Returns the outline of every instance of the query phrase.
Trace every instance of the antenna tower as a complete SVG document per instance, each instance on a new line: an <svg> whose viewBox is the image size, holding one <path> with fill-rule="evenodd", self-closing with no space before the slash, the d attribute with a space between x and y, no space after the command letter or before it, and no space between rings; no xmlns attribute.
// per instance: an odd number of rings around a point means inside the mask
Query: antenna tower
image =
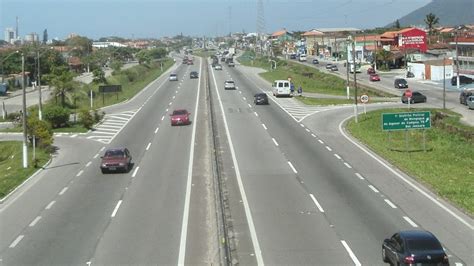
<svg viewBox="0 0 474 266"><path fill-rule="evenodd" d="M259 40L263 40L262 39L265 33L265 22L264 11L263 0L257 0L257 28L257 35Z"/></svg>

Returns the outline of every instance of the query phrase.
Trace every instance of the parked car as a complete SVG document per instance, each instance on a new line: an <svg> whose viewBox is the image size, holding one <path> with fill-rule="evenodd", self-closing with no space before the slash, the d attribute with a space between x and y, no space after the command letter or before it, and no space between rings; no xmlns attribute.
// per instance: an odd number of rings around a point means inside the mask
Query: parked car
<svg viewBox="0 0 474 266"><path fill-rule="evenodd" d="M471 78L463 75L459 75L459 80L460 85L465 84L470 84L474 82L474 79ZM453 76L451 79L451 84L452 86L456 86L457 84L457 76Z"/></svg>
<svg viewBox="0 0 474 266"><path fill-rule="evenodd" d="M375 74L370 74L369 79L369 81L380 81L380 76L378 74L374 73Z"/></svg>
<svg viewBox="0 0 474 266"><path fill-rule="evenodd" d="M188 65L193 65L193 60L192 59L188 59L187 62Z"/></svg>
<svg viewBox="0 0 474 266"><path fill-rule="evenodd" d="M328 71L329 70L331 69L333 64L329 63L325 65L327 66L325 67Z"/></svg>
<svg viewBox="0 0 474 266"><path fill-rule="evenodd" d="M467 105L469 109L474 109L474 96L469 96L467 99Z"/></svg>
<svg viewBox="0 0 474 266"><path fill-rule="evenodd" d="M314 64L319 64L319 63L318 59L313 59L312 62Z"/></svg>
<svg viewBox="0 0 474 266"><path fill-rule="evenodd" d="M178 81L178 78L176 73L171 73L169 77L169 81Z"/></svg>
<svg viewBox="0 0 474 266"><path fill-rule="evenodd" d="M338 69L337 65L332 65L330 69L332 71L338 71Z"/></svg>
<svg viewBox="0 0 474 266"><path fill-rule="evenodd" d="M179 109L175 110L171 113L170 118L171 126L184 125L188 125L191 123L190 118L191 113L190 113L185 109Z"/></svg>
<svg viewBox="0 0 474 266"><path fill-rule="evenodd" d="M410 99L410 103L416 103L425 102L427 101L427 97L419 92L415 91L413 93L412 91L412 96ZM401 98L402 103L408 103L408 97L406 97L405 92L404 92Z"/></svg>
<svg viewBox="0 0 474 266"><path fill-rule="evenodd" d="M468 97L474 95L474 88L470 88L472 89L464 89L461 91L459 99L460 99L460 103L466 105L467 105L467 101L466 101Z"/></svg>
<svg viewBox="0 0 474 266"><path fill-rule="evenodd" d="M369 75L377 73L376 72L374 68L371 67L367 69L367 74Z"/></svg>
<svg viewBox="0 0 474 266"><path fill-rule="evenodd" d="M408 83L405 79L401 78L398 78L394 80L394 87L397 88L408 88Z"/></svg>
<svg viewBox="0 0 474 266"><path fill-rule="evenodd" d="M101 157L101 161L100 168L103 173L120 171L124 172L128 172L130 170L132 157L128 149L126 148L114 148L106 150L105 154Z"/></svg>
<svg viewBox="0 0 474 266"><path fill-rule="evenodd" d="M383 261L392 265L449 265L449 259L440 242L431 232L420 230L409 230L396 233L389 239L384 239L382 246L382 257Z"/></svg>
<svg viewBox="0 0 474 266"><path fill-rule="evenodd" d="M296 54L290 54L290 59L296 59Z"/></svg>
<svg viewBox="0 0 474 266"><path fill-rule="evenodd" d="M300 62L306 62L307 61L307 57L306 54L300 54L298 59L299 59Z"/></svg>
<svg viewBox="0 0 474 266"><path fill-rule="evenodd" d="M268 97L266 93L258 93L254 95L254 103L257 105L261 104L265 104L265 105L269 104L268 99Z"/></svg>
<svg viewBox="0 0 474 266"><path fill-rule="evenodd" d="M226 80L224 84L224 89L236 89L235 84L236 83L232 80Z"/></svg>
<svg viewBox="0 0 474 266"><path fill-rule="evenodd" d="M220 64L216 64L214 69L217 70L222 70L222 65Z"/></svg>

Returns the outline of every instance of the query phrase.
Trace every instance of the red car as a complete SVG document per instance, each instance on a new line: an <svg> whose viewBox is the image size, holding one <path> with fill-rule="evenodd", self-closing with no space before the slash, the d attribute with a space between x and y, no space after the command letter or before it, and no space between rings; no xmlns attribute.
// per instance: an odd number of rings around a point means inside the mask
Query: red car
<svg viewBox="0 0 474 266"><path fill-rule="evenodd" d="M106 173L112 171L120 171L127 172L130 170L132 157L128 149L126 148L115 148L106 150L105 154L101 157L102 159L100 166L102 173Z"/></svg>
<svg viewBox="0 0 474 266"><path fill-rule="evenodd" d="M367 74L372 75L370 74L375 74L376 73L374 69L370 67L370 68L367 69Z"/></svg>
<svg viewBox="0 0 474 266"><path fill-rule="evenodd" d="M380 78L378 74L371 74L369 77L369 81L380 81Z"/></svg>
<svg viewBox="0 0 474 266"><path fill-rule="evenodd" d="M190 118L191 113L184 109L177 109L179 110L174 110L170 116L171 116L171 126L183 125L187 125L191 123Z"/></svg>

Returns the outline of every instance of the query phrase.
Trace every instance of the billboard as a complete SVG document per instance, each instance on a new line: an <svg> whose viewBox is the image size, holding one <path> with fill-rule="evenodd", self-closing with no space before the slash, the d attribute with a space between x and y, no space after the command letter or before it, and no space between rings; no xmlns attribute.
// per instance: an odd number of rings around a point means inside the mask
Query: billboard
<svg viewBox="0 0 474 266"><path fill-rule="evenodd" d="M398 38L398 45L400 48L407 49L414 49L418 50L422 52L426 52L427 48L427 43L426 32L422 30L416 28L412 28L412 29L402 32L399 33Z"/></svg>

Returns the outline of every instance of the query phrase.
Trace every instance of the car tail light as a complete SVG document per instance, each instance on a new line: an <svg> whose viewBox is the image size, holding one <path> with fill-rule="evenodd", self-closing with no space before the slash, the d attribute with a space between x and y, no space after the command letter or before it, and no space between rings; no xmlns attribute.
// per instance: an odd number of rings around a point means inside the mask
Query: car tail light
<svg viewBox="0 0 474 266"><path fill-rule="evenodd" d="M409 264L413 264L415 261L415 259L413 255L409 256L406 256L404 259L404 263Z"/></svg>

